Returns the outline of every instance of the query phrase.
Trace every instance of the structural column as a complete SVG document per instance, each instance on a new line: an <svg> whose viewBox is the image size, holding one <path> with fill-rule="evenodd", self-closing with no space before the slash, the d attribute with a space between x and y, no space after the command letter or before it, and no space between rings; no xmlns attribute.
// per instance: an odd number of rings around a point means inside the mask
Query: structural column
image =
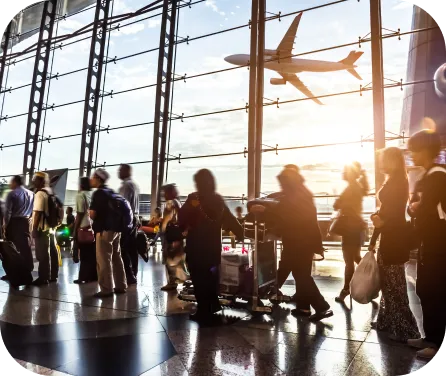
<svg viewBox="0 0 446 376"><path fill-rule="evenodd" d="M7 89L6 88L3 87L7 85L4 82L4 76L6 69L6 58L11 34L12 22L10 22L7 27L4 34L5 37L4 42L1 47L2 53L1 51L0 62L0 92Z"/></svg>
<svg viewBox="0 0 446 376"><path fill-rule="evenodd" d="M256 97L257 75L257 47L258 25L258 6L259 0L252 0L251 32L250 66L249 89L249 102L248 125L248 199L250 200L256 198L255 183L255 158L256 136Z"/></svg>
<svg viewBox="0 0 446 376"><path fill-rule="evenodd" d="M381 4L381 0L370 0L371 35L372 61L372 69L373 79L372 83L373 91L374 134L375 164L375 187L376 191L380 188L384 181L384 177L380 170L379 161L375 152L386 147L385 135L385 118L384 95L384 82L383 61L382 38L382 27Z"/></svg>
<svg viewBox="0 0 446 376"><path fill-rule="evenodd" d="M94 147L98 116L101 85L107 36L107 28L109 16L110 0L97 0L94 24L93 28L87 77L84 110L81 146L80 153L79 176L90 175L92 170L92 166Z"/></svg>
<svg viewBox="0 0 446 376"><path fill-rule="evenodd" d="M38 41L32 81L28 115L23 166L23 174L28 184L29 184L34 173L42 113L44 104L46 83L47 81L51 42L53 34L57 5L57 0L47 0L44 4Z"/></svg>
<svg viewBox="0 0 446 376"><path fill-rule="evenodd" d="M152 213L161 203L161 199L160 190L163 183L163 178L165 166L169 113L170 95L172 79L172 65L173 61L175 29L177 9L177 0L172 0L172 7L169 9L169 0L164 0L161 24L159 49L158 64L157 81L155 103L152 163L151 209Z"/></svg>
<svg viewBox="0 0 446 376"><path fill-rule="evenodd" d="M258 23L258 33L257 64L257 73L256 104L256 126L255 159L255 196L256 198L260 197L261 187L262 163L263 126L263 110L264 88L264 75L265 43L265 27L266 5L266 0L259 0Z"/></svg>
<svg viewBox="0 0 446 376"><path fill-rule="evenodd" d="M178 11L177 6L177 0L172 0L171 5L170 14L167 14L167 20L169 24L169 32L165 34L169 44L163 49L163 51L167 48L166 72L162 71L165 76L163 112L162 117L162 128L160 138L161 142L159 160L158 183L157 205L159 208L161 201L160 192L159 192L164 183L164 179L166 166L167 152L167 142L170 117L173 115L170 113L171 103L171 96L173 73L172 68L173 66L175 43L176 20Z"/></svg>

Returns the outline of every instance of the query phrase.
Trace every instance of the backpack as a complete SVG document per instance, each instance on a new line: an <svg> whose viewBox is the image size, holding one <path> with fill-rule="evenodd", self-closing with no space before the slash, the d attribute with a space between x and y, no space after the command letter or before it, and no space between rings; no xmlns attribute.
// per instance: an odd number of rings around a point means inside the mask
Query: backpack
<svg viewBox="0 0 446 376"><path fill-rule="evenodd" d="M437 209L439 217L442 220L446 220L446 211L445 213L446 208L442 208L442 206L441 202L439 203L438 204ZM438 166L437 166L435 167L434 167L427 172L427 176L428 176L436 172L439 172L446 173L446 169L442 167Z"/></svg>
<svg viewBox="0 0 446 376"><path fill-rule="evenodd" d="M109 190L107 192L109 196L108 201L108 210L106 224L107 222L107 229L111 231L122 233L128 232L132 230L133 226L133 213L130 205L128 201L123 197L113 191Z"/></svg>
<svg viewBox="0 0 446 376"><path fill-rule="evenodd" d="M57 196L51 193L51 194L45 190L44 191L48 197L48 215L45 214L45 220L50 228L55 228L59 226L62 222L64 217L64 211L63 204L57 197Z"/></svg>

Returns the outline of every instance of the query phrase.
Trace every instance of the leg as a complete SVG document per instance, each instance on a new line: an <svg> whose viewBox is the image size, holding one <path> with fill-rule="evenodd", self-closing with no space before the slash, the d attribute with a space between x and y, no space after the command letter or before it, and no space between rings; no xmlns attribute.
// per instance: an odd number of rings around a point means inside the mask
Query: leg
<svg viewBox="0 0 446 376"><path fill-rule="evenodd" d="M98 279L101 292L105 294L111 294L113 291L112 262L112 257L113 249L112 245L114 233L105 231L104 232L96 234L96 247L97 267Z"/></svg>
<svg viewBox="0 0 446 376"><path fill-rule="evenodd" d="M293 275L296 281L296 288L297 308L305 310L309 310L311 305L317 313L326 311L331 307L321 294L311 274L313 255L311 254L300 254L295 259L293 266Z"/></svg>
<svg viewBox="0 0 446 376"><path fill-rule="evenodd" d="M58 277L59 269L59 252L56 247L56 244L55 237L52 233L50 236L50 250L51 268L50 281L56 281Z"/></svg>
<svg viewBox="0 0 446 376"><path fill-rule="evenodd" d="M113 277L116 289L121 290L127 290L127 282L124 267L123 261L121 256L120 245L120 233L113 233L112 248L112 259Z"/></svg>
<svg viewBox="0 0 446 376"><path fill-rule="evenodd" d="M130 235L130 242L129 246L130 258L132 267L132 271L135 278L137 277L138 271L139 255L137 249L137 227L135 226L132 231Z"/></svg>
<svg viewBox="0 0 446 376"><path fill-rule="evenodd" d="M279 266L277 273L277 285L278 289L282 288L283 285L286 281L288 277L292 270L292 268L288 259L284 258L284 252L282 252L282 257L280 261Z"/></svg>
<svg viewBox="0 0 446 376"><path fill-rule="evenodd" d="M343 257L345 262L344 285L343 290L346 291L350 291L350 283L354 273L355 269L355 257L357 260L357 248L358 247L344 244L342 246Z"/></svg>
<svg viewBox="0 0 446 376"><path fill-rule="evenodd" d="M36 257L39 263L38 270L39 280L44 281L48 281L50 278L50 246L49 235L48 233L40 232L35 240L35 247Z"/></svg>
<svg viewBox="0 0 446 376"><path fill-rule="evenodd" d="M120 243L121 255L127 280L130 284L136 283L136 279L133 273L129 247L130 247L130 234L126 233L123 233L121 237Z"/></svg>
<svg viewBox="0 0 446 376"><path fill-rule="evenodd" d="M32 272L34 268L34 263L31 246L30 220L26 218L12 218L7 227L6 232L6 238L14 244L21 255L27 268Z"/></svg>

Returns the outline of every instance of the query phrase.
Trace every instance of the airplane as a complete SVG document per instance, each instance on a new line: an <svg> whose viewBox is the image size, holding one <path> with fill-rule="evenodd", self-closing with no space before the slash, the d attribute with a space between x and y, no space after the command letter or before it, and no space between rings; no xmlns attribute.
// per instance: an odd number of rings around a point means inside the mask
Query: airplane
<svg viewBox="0 0 446 376"><path fill-rule="evenodd" d="M291 58L295 38L303 13L299 13L295 18L287 32L276 50L265 50L265 59L264 68L277 72L282 78L271 78L270 85L284 85L288 82L308 97L321 106L323 103L319 100L313 94L298 77L296 74L302 72L329 72L345 70L361 81L361 76L357 73L355 63L362 55L363 51L353 51L344 59L338 62L323 61L295 58ZM244 54L239 54L226 57L225 61L231 64L239 66L244 66L249 65L250 55Z"/></svg>

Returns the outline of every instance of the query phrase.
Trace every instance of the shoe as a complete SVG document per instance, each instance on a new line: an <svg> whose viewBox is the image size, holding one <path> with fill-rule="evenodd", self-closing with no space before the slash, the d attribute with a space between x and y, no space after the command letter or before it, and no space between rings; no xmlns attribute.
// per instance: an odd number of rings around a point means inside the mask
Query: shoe
<svg viewBox="0 0 446 376"><path fill-rule="evenodd" d="M326 318L333 316L333 311L331 310L327 310L325 311L317 312L309 317L309 320L315 322L319 321Z"/></svg>
<svg viewBox="0 0 446 376"><path fill-rule="evenodd" d="M49 283L55 283L59 280L56 278L55 279L51 279L50 278Z"/></svg>
<svg viewBox="0 0 446 376"><path fill-rule="evenodd" d="M409 339L407 342L408 346L418 349L424 349L432 347L434 348L435 346L433 343L429 342L422 338L418 339Z"/></svg>
<svg viewBox="0 0 446 376"><path fill-rule="evenodd" d="M7 275L5 275L0 278L2 281L9 281L9 279Z"/></svg>
<svg viewBox="0 0 446 376"><path fill-rule="evenodd" d="M113 296L113 292L106 292L100 291L98 292L93 295L94 297L102 299L102 298L106 298L111 297Z"/></svg>
<svg viewBox="0 0 446 376"><path fill-rule="evenodd" d="M199 322L208 321L212 319L213 318L213 314L210 312L206 312L199 310L196 311L196 312L189 315L189 319L193 321Z"/></svg>
<svg viewBox="0 0 446 376"><path fill-rule="evenodd" d="M32 282L31 285L34 286L42 286L50 284L48 280L45 280L38 278Z"/></svg>
<svg viewBox="0 0 446 376"><path fill-rule="evenodd" d="M127 289L124 289L114 288L114 293L117 294L125 294L127 291Z"/></svg>
<svg viewBox="0 0 446 376"><path fill-rule="evenodd" d="M311 310L297 309L293 309L292 311L291 309L291 314L294 316L310 317L311 315Z"/></svg>
<svg viewBox="0 0 446 376"><path fill-rule="evenodd" d="M372 322L371 325L371 329L377 330L378 325L377 322Z"/></svg>
<svg viewBox="0 0 446 376"><path fill-rule="evenodd" d="M136 285L137 283L137 279L132 279L129 281L127 281L127 283L129 286L132 285Z"/></svg>
<svg viewBox="0 0 446 376"><path fill-rule="evenodd" d="M346 297L350 295L350 291L348 290L343 289L339 295L339 296L335 298L335 301L339 303L344 303Z"/></svg>
<svg viewBox="0 0 446 376"><path fill-rule="evenodd" d="M168 284L166 285L162 287L161 286L161 291L172 291L177 290L178 285L176 284Z"/></svg>
<svg viewBox="0 0 446 376"><path fill-rule="evenodd" d="M87 281L83 281L78 279L76 280L74 280L73 283L76 284L85 284L86 282Z"/></svg>
<svg viewBox="0 0 446 376"><path fill-rule="evenodd" d="M438 351L437 348L431 347L427 347L429 348L426 348L417 352L417 357L421 359L430 360L433 358L434 358Z"/></svg>

